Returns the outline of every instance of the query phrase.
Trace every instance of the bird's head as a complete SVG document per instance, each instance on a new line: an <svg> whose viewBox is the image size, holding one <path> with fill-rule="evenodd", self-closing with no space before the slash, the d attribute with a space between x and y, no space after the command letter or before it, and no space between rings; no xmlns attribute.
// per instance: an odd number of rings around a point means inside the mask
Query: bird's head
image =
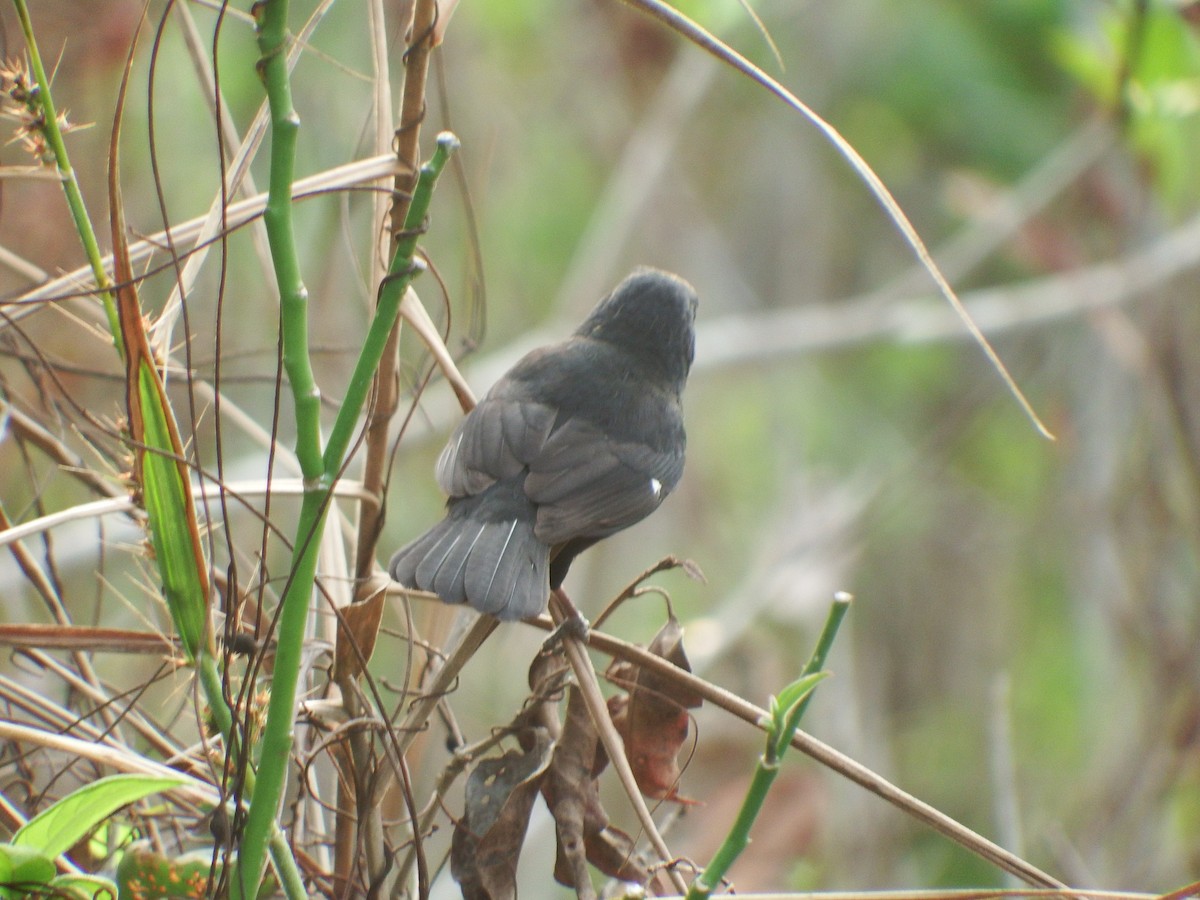
<svg viewBox="0 0 1200 900"><path fill-rule="evenodd" d="M698 301L695 290L681 278L663 271L642 267L634 271L600 302L576 332L578 336L606 342L631 354L640 367L661 378L678 393L682 390L694 357L694 322Z"/></svg>

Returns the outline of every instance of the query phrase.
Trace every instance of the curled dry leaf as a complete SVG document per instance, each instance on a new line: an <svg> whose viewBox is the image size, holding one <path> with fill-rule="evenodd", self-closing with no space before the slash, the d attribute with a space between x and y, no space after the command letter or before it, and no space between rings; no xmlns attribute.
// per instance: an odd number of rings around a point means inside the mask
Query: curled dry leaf
<svg viewBox="0 0 1200 900"><path fill-rule="evenodd" d="M543 795L556 823L557 849L554 878L560 883L575 888L579 897L585 900L595 896L588 873L588 863L609 877L645 885L650 879L650 873L635 849L632 839L625 833L609 825L608 817L600 802L597 777L606 762L597 733L578 688L572 686L568 693L566 720L543 785Z"/></svg>
<svg viewBox="0 0 1200 900"><path fill-rule="evenodd" d="M528 674L532 697L509 727L522 748L479 763L468 778L465 814L455 829L450 866L466 900L496 900L515 896L515 873L534 798L539 789L556 824L557 849L554 876L560 883L575 889L580 900L595 900L589 866L614 879L644 885L657 895L673 890L663 874L653 874L628 834L611 826L600 800L598 778L608 762L595 727L579 689L568 685L571 673L561 654L543 654L534 659ZM654 647L677 665L687 666L676 625L673 633L656 640ZM567 698L565 721L559 719L564 690Z"/></svg>
<svg viewBox="0 0 1200 900"><path fill-rule="evenodd" d="M358 603L349 604L341 609L341 627L337 631L334 674L336 680L357 678L363 672L361 663L371 659L378 635L387 592L380 590Z"/></svg>
<svg viewBox="0 0 1200 900"><path fill-rule="evenodd" d="M688 710L701 706L701 697L658 674L627 663L614 665L608 674L613 681L628 686L628 694L610 697L609 708L614 724L624 740L626 754L640 789L648 797L686 803L695 802L678 794L677 789L680 773L677 756L687 738L690 718ZM670 617L647 649L687 672L691 671L683 645L683 630L677 619Z"/></svg>
<svg viewBox="0 0 1200 900"><path fill-rule="evenodd" d="M509 751L499 757L482 760L469 775L466 786L466 809L454 831L451 854L451 872L461 888L465 900L505 900L516 897L516 869L530 814L550 758L552 743L550 736L540 729L531 729L529 748Z"/></svg>

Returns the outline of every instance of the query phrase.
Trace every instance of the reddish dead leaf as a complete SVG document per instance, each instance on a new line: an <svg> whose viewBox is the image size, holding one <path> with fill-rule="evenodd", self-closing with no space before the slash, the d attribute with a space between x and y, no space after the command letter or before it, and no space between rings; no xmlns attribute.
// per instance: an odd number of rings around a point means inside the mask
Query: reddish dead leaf
<svg viewBox="0 0 1200 900"><path fill-rule="evenodd" d="M613 666L610 677L629 686L629 694L610 697L609 708L614 724L624 740L626 754L639 787L647 797L686 803L694 802L676 793L680 773L676 755L687 740L690 717L688 710L699 706L702 702L699 696L659 674L628 664ZM673 615L657 634L647 650L685 671L691 671L683 646L683 629Z"/></svg>
<svg viewBox="0 0 1200 900"><path fill-rule="evenodd" d="M451 872L461 889L465 900L508 900L516 897L516 869L530 814L549 761L552 743L549 735L537 730L529 750L512 750L499 757L482 760L469 775L466 786L466 811L454 830L451 854Z"/></svg>

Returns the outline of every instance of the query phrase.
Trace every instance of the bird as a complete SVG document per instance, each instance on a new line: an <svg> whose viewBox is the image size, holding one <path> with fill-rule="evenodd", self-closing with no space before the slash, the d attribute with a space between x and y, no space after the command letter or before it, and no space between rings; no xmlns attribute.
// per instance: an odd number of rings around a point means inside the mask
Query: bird
<svg viewBox="0 0 1200 900"><path fill-rule="evenodd" d="M575 332L563 342L534 349L518 361L459 423L436 463L436 480L448 497L444 519L394 554L388 568L393 579L406 587L435 593L445 603L469 605L479 612L507 621L530 618L544 611L551 591L560 587L574 558L594 543L636 523L655 511L681 480L687 443L680 400L694 358L697 293L682 277L660 270L640 266L599 302Z"/></svg>

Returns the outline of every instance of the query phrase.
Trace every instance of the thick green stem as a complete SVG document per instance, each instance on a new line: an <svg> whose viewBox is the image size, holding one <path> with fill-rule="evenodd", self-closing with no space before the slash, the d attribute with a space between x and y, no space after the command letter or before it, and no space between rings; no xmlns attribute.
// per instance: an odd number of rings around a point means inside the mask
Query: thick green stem
<svg viewBox="0 0 1200 900"><path fill-rule="evenodd" d="M375 370L379 365L390 333L395 323L404 293L416 272L413 259L419 235L427 214L434 186L446 163L459 144L455 135L445 132L438 136L437 148L432 158L422 166L404 224L404 232L397 244L389 269L388 277L381 286L375 313L324 453L324 470L327 478L332 479L340 469L354 432L356 421L365 404Z"/></svg>
<svg viewBox="0 0 1200 900"><path fill-rule="evenodd" d="M303 641L328 491L321 486L320 396L309 358L307 292L302 279L294 234L291 194L299 120L292 103L286 56L288 0L263 0L255 5L260 55L259 72L265 84L271 116L270 182L264 219L280 296L284 363L293 395L296 424L296 451L306 488L296 532L295 553L289 584L281 600L277 650L268 714L259 759L267 762L259 768L231 884L232 898L256 897L284 787L293 739L294 708Z"/></svg>
<svg viewBox="0 0 1200 900"><path fill-rule="evenodd" d="M304 884L303 877L288 845L285 835L275 826L271 832L270 845L271 857L278 875L281 888L288 900L304 900L309 896Z"/></svg>
<svg viewBox="0 0 1200 900"><path fill-rule="evenodd" d="M205 653L197 657L196 665L202 687L210 703L211 713L216 727L233 750L235 732L232 712L225 702L222 677L214 658L211 654ZM251 783L253 772L247 772L247 780ZM252 790L252 784L248 787L247 794Z"/></svg>
<svg viewBox="0 0 1200 900"><path fill-rule="evenodd" d="M300 122L292 103L286 55L288 0L263 0L254 7L258 18L259 70L267 92L271 116L270 176L267 202L263 216L280 296L284 364L293 395L296 424L296 452L303 476L314 489L321 474L320 393L311 368L308 337L308 295L302 279L294 233L291 192L294 173L296 146Z"/></svg>
<svg viewBox="0 0 1200 900"><path fill-rule="evenodd" d="M342 465L389 331L396 319L403 294L415 271L413 259L420 228L427 213L434 183L458 141L451 135L440 136L434 160L422 168L406 222L406 235L398 245L390 271L396 276L382 287L378 307L327 446L322 453L319 420L319 392L312 375L308 344L307 297L300 273L291 216L291 186L299 121L292 107L285 54L287 0L263 0L255 8L259 28L260 68L271 108L272 132L270 185L265 221L281 297L281 320L284 362L292 388L297 426L297 452L306 484L294 545L295 553L289 581L282 598L270 699L259 757L260 762L231 885L231 896L237 900L255 897L264 870L266 849L273 836L292 749L294 715L303 646L324 523L335 477ZM285 885L290 873L282 872Z"/></svg>
<svg viewBox="0 0 1200 900"><path fill-rule="evenodd" d="M750 831L760 811L769 790L778 772L778 766L769 766L761 757L743 803L724 841L703 872L694 880L687 893L686 900L704 900L718 887L724 874L750 843Z"/></svg>
<svg viewBox="0 0 1200 900"><path fill-rule="evenodd" d="M257 780L243 832L240 852L232 880L231 895L235 900L255 897L265 864L265 849L272 832L286 780L293 741L294 710L310 598L315 577L320 539L329 493L319 490L305 492L296 532L297 553L288 586L282 598L277 635L277 646L267 716L260 753Z"/></svg>

